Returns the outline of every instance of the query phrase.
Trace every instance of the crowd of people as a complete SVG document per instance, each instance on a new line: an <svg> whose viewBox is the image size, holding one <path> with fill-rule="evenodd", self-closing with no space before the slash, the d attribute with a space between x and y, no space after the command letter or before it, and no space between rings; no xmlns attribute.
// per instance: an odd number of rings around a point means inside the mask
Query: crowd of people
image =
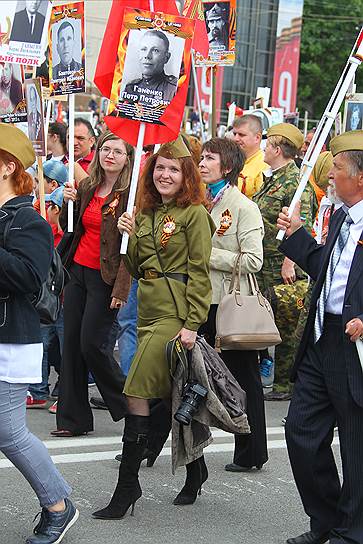
<svg viewBox="0 0 363 544"><path fill-rule="evenodd" d="M125 420L117 484L109 504L93 513L94 519L121 519L143 495L138 476L143 459L152 467L170 433L172 417L170 369L164 346L176 337L187 352L193 349L199 334L214 349L218 307L229 290L236 259L240 261L239 294L250 295L249 275L255 275L261 292L270 301L282 341L275 349L255 350L222 349L219 357L246 395L250 434L236 434L233 459L224 468L231 473L260 471L268 459L264 400L292 400L285 423L288 451L296 483L311 526L308 532L288 540L288 544L360 544L363 540L362 445L356 438L363 431L363 374L354 342L363 338L363 302L360 281L363 265L363 131L348 132L334 138L318 158L309 183L291 218L286 210L299 183L299 165L308 145L298 127L285 123L272 126L264 139L260 117L250 114L236 118L226 138L212 138L204 143L184 134L155 151L145 148L134 215L126 213L135 148L107 129L97 138L89 121L75 119L75 180L68 180L68 128L60 122L50 123L47 139L48 156L43 166L47 221L41 219L37 171L32 169L35 157L31 142L14 126L0 125L0 448L33 487L43 511L28 544L58 543L80 515L69 497L72 489L55 467L44 445L26 427L26 408L46 408L57 417L53 437L75 437L95 431L91 405L108 410L114 421ZM45 282L55 246L59 252L68 276L56 322L41 325L31 297ZM186 483L173 501L178 506L194 503L209 474L202 450L186 467ZM338 425L343 469L343 486L340 482L331 448L334 426ZM74 233L67 233L68 202L74 205ZM49 367L53 366L59 378L50 394ZM123 233L129 236L127 255L119 255ZM89 383L96 384L101 396L89 399ZM275 238L279 227L287 232L282 244ZM114 358L114 347L118 340L119 361Z"/></svg>

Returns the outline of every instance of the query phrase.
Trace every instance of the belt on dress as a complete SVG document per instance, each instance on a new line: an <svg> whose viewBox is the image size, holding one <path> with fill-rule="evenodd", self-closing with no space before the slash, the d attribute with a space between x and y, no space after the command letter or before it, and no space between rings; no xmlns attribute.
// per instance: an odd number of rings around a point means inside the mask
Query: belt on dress
<svg viewBox="0 0 363 544"><path fill-rule="evenodd" d="M188 278L188 274L167 272L165 274L168 278L176 280L181 282L185 284L187 284ZM144 270L143 275L144 279L150 280L151 279L157 279L165 276L164 275L164 274L152 269L146 269L148 270Z"/></svg>

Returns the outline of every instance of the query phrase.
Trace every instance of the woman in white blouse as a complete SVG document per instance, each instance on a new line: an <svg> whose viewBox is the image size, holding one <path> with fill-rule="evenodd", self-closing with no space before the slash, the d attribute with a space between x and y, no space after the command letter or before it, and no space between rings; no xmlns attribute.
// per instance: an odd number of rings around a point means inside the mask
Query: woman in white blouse
<svg viewBox="0 0 363 544"><path fill-rule="evenodd" d="M239 253L241 253L241 294L249 294L248 273L256 273L261 269L263 262L262 240L263 236L263 224L261 215L257 205L250 200L238 190L237 183L238 177L243 168L245 157L237 144L229 139L214 138L203 145L202 156L199 167L203 182L207 185L207 190L210 212L217 228L212 240L212 249L210 265L213 296L207 323L202 327L201 331L212 346L214 345L216 328L215 322L218 305L228 290L234 264ZM233 463L227 464L225 469L234 472L242 472L260 469L268 459L263 392L259 371L257 351L222 350L221 357L247 395L247 412L252 435L236 435Z"/></svg>

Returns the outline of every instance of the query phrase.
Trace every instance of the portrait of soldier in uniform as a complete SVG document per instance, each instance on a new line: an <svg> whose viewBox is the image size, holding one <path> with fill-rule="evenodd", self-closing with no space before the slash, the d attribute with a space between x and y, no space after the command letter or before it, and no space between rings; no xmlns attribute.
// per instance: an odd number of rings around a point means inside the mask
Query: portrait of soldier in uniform
<svg viewBox="0 0 363 544"><path fill-rule="evenodd" d="M141 40L139 50L139 61L141 72L141 77L126 84L124 91L121 94L121 98L131 99L128 97L133 96L133 101L138 102L149 101L153 99L159 101L170 102L176 93L178 78L173 75L166 74L164 68L171 57L170 46L169 40L164 32L157 30L147 30L144 34Z"/></svg>
<svg viewBox="0 0 363 544"><path fill-rule="evenodd" d="M33 141L38 141L41 139L42 131L42 123L41 114L38 108L38 94L35 85L28 85L26 88L27 97L28 117L28 129L29 139Z"/></svg>
<svg viewBox="0 0 363 544"><path fill-rule="evenodd" d="M56 31L54 29L53 34L56 32L56 50L61 61L53 67L52 74L52 80L64 79L78 71L82 68L82 64L74 59L74 56L80 58L81 54L80 50L76 56L75 54L75 47L76 43L75 38L75 30L73 25L67 20L62 22ZM53 36L53 48L54 46L54 34Z"/></svg>
<svg viewBox="0 0 363 544"><path fill-rule="evenodd" d="M354 103L350 102L348 105L347 118L346 127L346 131L359 130L363 128L363 103Z"/></svg>
<svg viewBox="0 0 363 544"><path fill-rule="evenodd" d="M210 46L211 50L228 50L229 46L229 33L228 29L229 17L229 5L226 1L221 3L216 3L209 9L205 13L205 17L207 25L209 46Z"/></svg>

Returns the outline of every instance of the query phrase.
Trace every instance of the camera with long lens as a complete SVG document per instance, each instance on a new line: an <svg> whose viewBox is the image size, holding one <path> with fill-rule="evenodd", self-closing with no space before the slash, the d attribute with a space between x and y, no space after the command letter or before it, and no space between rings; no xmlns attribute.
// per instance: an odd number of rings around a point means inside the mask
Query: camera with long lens
<svg viewBox="0 0 363 544"><path fill-rule="evenodd" d="M183 425L189 425L191 422L195 414L200 407L207 394L208 390L203 386L196 381L186 383L183 390L183 397L180 405L178 409L174 415L175 420L179 423Z"/></svg>

